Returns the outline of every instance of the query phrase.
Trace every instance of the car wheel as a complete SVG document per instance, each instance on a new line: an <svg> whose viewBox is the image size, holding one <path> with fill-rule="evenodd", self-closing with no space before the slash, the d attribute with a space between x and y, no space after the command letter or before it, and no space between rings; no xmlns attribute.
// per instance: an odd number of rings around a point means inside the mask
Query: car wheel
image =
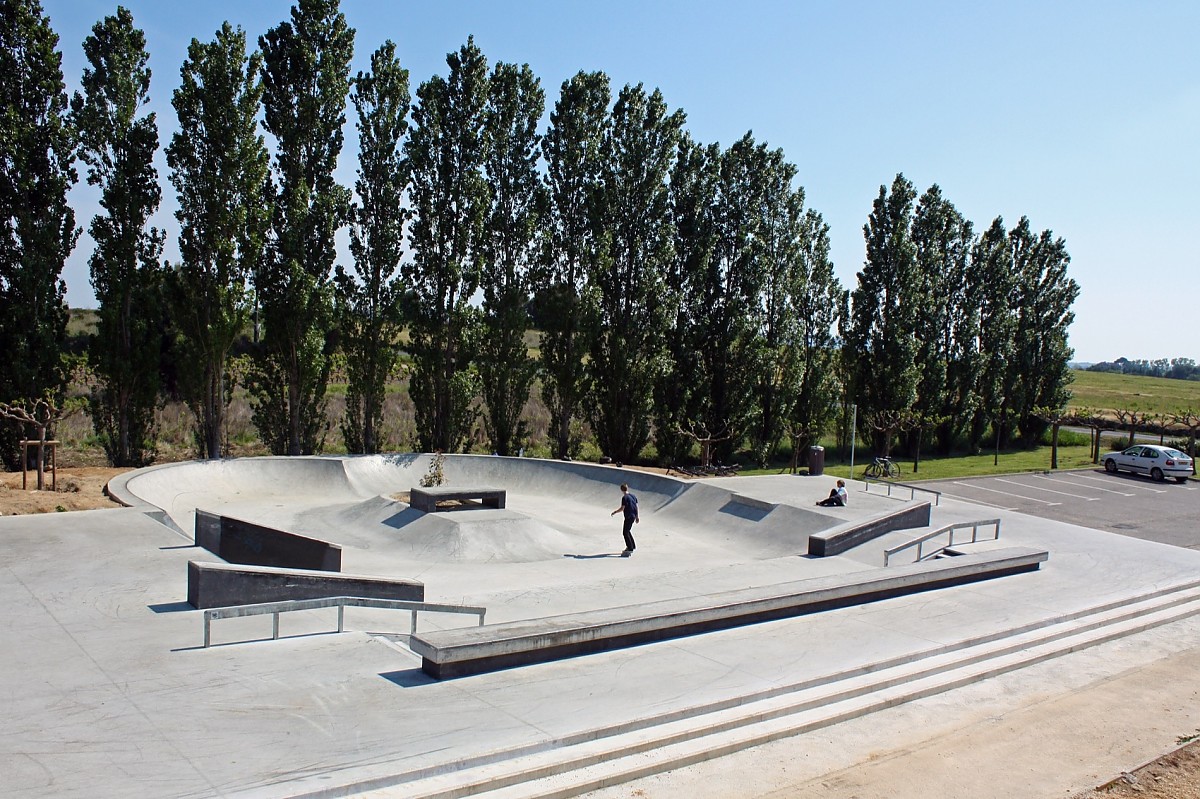
<svg viewBox="0 0 1200 799"><path fill-rule="evenodd" d="M1164 479L1164 475L1160 468L1155 467L1151 471L1150 475L1155 481L1162 482Z"/></svg>
<svg viewBox="0 0 1200 799"><path fill-rule="evenodd" d="M1117 466L1115 460L1111 458L1105 460L1105 470L1109 473L1117 473Z"/></svg>

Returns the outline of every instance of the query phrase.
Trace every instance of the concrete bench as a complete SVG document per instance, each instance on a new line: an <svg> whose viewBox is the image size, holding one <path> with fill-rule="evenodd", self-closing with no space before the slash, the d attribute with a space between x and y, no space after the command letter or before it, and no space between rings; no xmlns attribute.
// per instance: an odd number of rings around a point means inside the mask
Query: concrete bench
<svg viewBox="0 0 1200 799"><path fill-rule="evenodd" d="M506 490L487 487L466 488L437 486L433 487L411 488L410 493L410 506L427 513L436 512L438 502L455 500L475 500L486 506L497 509L505 509L506 499Z"/></svg>
<svg viewBox="0 0 1200 799"><path fill-rule="evenodd" d="M931 506L929 501L915 503L911 503L897 510L863 521L849 522L820 533L810 534L808 544L808 555L816 557L826 557L839 554L890 532L897 530L928 526L931 518Z"/></svg>
<svg viewBox="0 0 1200 799"><path fill-rule="evenodd" d="M1034 570L1049 557L1046 551L1023 547L1012 548L894 567L818 577L782 584L534 619L482 626L419 633L410 638L410 648L422 658L422 671L439 680L603 651L881 600L893 597Z"/></svg>
<svg viewBox="0 0 1200 799"><path fill-rule="evenodd" d="M416 581L374 576L356 575L323 571L244 566L209 562L189 561L187 600L194 608L202 609L291 600L347 596L414 601L424 601L424 585Z"/></svg>

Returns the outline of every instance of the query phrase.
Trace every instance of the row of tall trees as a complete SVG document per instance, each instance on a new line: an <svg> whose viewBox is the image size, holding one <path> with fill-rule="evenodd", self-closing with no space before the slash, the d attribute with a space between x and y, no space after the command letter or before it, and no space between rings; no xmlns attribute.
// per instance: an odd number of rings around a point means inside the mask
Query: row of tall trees
<svg viewBox="0 0 1200 799"><path fill-rule="evenodd" d="M980 236L935 184L919 197L911 182L899 174L890 187L882 186L864 230L868 254L843 325L843 356L851 396L871 432L876 451L885 454L900 437L912 455L919 451L923 433L932 431L936 450L945 454L958 443L978 451L985 431L994 431L1003 445L1016 436L1034 442L1047 427L1044 409L1063 409L1070 396L1067 335L1079 286L1066 275L1069 260L1064 241L1047 230L1036 234L1025 216L1009 231L998 216Z"/></svg>
<svg viewBox="0 0 1200 799"><path fill-rule="evenodd" d="M5 146L20 142L28 162L5 156L1 202L10 224L0 252L0 292L27 317L4 314L0 335L28 357L0 388L16 398L62 391L65 309L59 273L78 233L65 198L77 156L101 194L101 212L92 221L91 277L101 308L89 358L97 377L89 405L112 462L135 466L153 457L152 412L161 395L160 360L175 366L175 386L195 412L197 448L205 457L220 457L234 382L229 355L248 327L254 330L249 386L259 436L278 455L320 452L326 424L325 397L333 354L344 353L349 383L342 435L350 451L378 452L385 390L405 364L422 449L458 451L480 425L492 450L509 455L524 445L523 409L539 381L557 457L577 455L585 428L614 460L632 460L652 439L664 461L682 458L699 441L705 456L725 457L744 442L765 462L785 440L797 449L817 440L843 404L858 403L885 451L897 434L932 429L942 449L963 436L976 444L997 405L1009 409L1022 436L1032 433L1030 408L1055 405L1065 389L1065 333L1075 292L1061 240L997 222L980 238L935 186L919 200L903 176L881 191L865 230L868 257L851 302L833 274L827 224L811 209L784 154L747 135L728 147L692 141L682 112L639 84L613 92L605 74L582 72L563 83L543 133L546 93L527 65L489 62L472 39L447 57L447 71L411 88L391 41L372 53L369 70L349 75L355 35L334 0L302 0L250 50L245 32L225 23L210 42L192 41L172 101L180 125L165 149L170 180L179 198L179 262L162 264L163 233L147 225L162 197L153 161L158 145L144 37L123 7L92 28L81 92L66 101L54 35L36 0L4 4L5 57L19 78L6 84ZM360 142L354 192L333 179L350 102ZM336 264L335 236L348 228L352 263ZM539 357L529 355L535 328Z"/></svg>
<svg viewBox="0 0 1200 799"><path fill-rule="evenodd" d="M58 38L36 2L7 2L0 6L0 127L0 344L5 363L0 372L0 397L6 402L19 399L38 400L46 393L59 393L66 380L61 354L66 340L67 309L61 271L79 235L66 194L78 178L74 169L75 137L68 119L69 104L62 72ZM18 466L18 440L35 437L32 427L5 423L0 426L0 454L8 467Z"/></svg>

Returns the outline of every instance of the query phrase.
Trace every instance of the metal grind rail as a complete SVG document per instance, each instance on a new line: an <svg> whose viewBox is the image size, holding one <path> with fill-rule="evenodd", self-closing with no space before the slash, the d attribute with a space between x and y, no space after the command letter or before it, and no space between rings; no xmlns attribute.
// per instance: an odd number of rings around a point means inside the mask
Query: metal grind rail
<svg viewBox="0 0 1200 799"><path fill-rule="evenodd" d="M890 560L892 556L908 549L915 547L917 551L916 563L931 557L944 549L953 546L957 543L974 543L980 540L999 540L1001 520L997 518L973 522L953 524L920 536L905 543L885 550L885 566L890 565ZM926 543L936 538L948 534L948 541L944 545L938 546L936 551L925 554L924 549ZM989 526L994 527L994 534L991 538L979 539L979 528ZM955 533L961 530L971 530L970 539L962 539L956 542Z"/></svg>
<svg viewBox="0 0 1200 799"><path fill-rule="evenodd" d="M334 607L338 607L337 632L344 632L344 611L346 607L358 607L403 610L411 612L410 635L416 632L418 612L465 614L477 615L479 626L484 625L485 607L435 604L421 602L344 596L302 600L292 600L208 609L204 611L203 631L204 647L209 648L211 640L211 624L212 620L245 617L269 614L273 616L272 640L279 639L279 617L281 613Z"/></svg>
<svg viewBox="0 0 1200 799"><path fill-rule="evenodd" d="M891 497L893 493L893 487L907 489L910 493L909 499L915 499L915 494L919 491L935 495L934 506L940 505L940 500L941 492L936 490L914 485L903 483L899 483L888 479L876 478L865 476L861 478L864 485L864 492L870 492L872 483L887 487L887 496Z"/></svg>

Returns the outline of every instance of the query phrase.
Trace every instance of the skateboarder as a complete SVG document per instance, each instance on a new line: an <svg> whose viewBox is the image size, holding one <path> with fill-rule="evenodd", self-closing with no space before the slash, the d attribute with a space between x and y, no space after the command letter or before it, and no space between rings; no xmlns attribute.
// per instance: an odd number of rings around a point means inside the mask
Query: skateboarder
<svg viewBox="0 0 1200 799"><path fill-rule="evenodd" d="M836 488L831 490L830 494L827 498L816 503L819 506L846 506L847 494L844 480L837 480Z"/></svg>
<svg viewBox="0 0 1200 799"><path fill-rule="evenodd" d="M622 494L620 506L609 515L614 515L619 512L623 512L624 516L623 532L626 548L621 554L622 557L630 557L636 545L630 529L635 522L640 524L640 518L638 510L638 501L635 495L629 492L627 484L623 483L620 487Z"/></svg>

